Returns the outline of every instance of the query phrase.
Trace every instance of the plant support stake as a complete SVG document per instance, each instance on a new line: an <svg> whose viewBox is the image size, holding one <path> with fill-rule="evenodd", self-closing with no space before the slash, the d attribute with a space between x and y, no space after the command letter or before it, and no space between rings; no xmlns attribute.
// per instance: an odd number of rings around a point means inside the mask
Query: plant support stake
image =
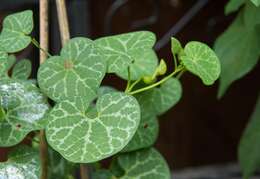
<svg viewBox="0 0 260 179"><path fill-rule="evenodd" d="M43 49L48 50L48 39L49 41L48 34L48 0L41 0L40 3L40 44ZM40 130L40 154L42 171L41 174L41 179L47 179L48 173L48 145L45 137L45 133L44 130ZM40 64L44 62L46 60L47 56L47 54L40 50Z"/></svg>

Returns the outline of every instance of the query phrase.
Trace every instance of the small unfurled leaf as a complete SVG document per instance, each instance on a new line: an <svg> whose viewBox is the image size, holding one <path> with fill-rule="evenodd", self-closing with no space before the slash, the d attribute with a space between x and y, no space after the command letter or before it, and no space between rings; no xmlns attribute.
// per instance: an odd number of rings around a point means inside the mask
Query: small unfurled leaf
<svg viewBox="0 0 260 179"><path fill-rule="evenodd" d="M49 107L46 98L42 95L38 89L34 84L24 81L17 80L11 79L4 79L0 81L0 104L1 108L5 110L4 121L0 123L1 132L0 139L0 146L10 146L18 143L22 140L25 135L31 131L41 129L45 127L45 123L44 116L47 111L48 111Z"/></svg>
<svg viewBox="0 0 260 179"><path fill-rule="evenodd" d="M255 107L254 113L253 113L251 118L245 130L240 142L239 149L239 159L243 174L244 178L245 179L249 179L257 169L260 169L260 155L259 151L260 145L260 95L259 95L257 103Z"/></svg>
<svg viewBox="0 0 260 179"><path fill-rule="evenodd" d="M151 76L157 67L158 61L157 57L153 49L152 49L156 39L154 34L152 32L145 31L135 32L105 37L95 40L95 42L102 50L103 58L107 61L108 65L108 73L115 73L126 80L128 77L127 69L130 67L131 80L136 80L141 78L145 76Z"/></svg>
<svg viewBox="0 0 260 179"><path fill-rule="evenodd" d="M156 117L151 117L145 118L141 117L141 120L138 128L134 136L124 149L123 148L122 152L128 152L145 148L150 147L154 144L158 136L159 130L159 126L158 121ZM142 114L141 115L142 117Z"/></svg>
<svg viewBox="0 0 260 179"><path fill-rule="evenodd" d="M29 60L25 59L24 60L20 60L14 67L12 73L12 77L16 79L26 80L30 76L32 68L31 63Z"/></svg>
<svg viewBox="0 0 260 179"><path fill-rule="evenodd" d="M220 98L225 92L230 85L230 84L239 79L245 75L252 70L257 63L260 53L260 37L255 29L245 27L243 17L243 13L240 13L236 19L231 25L217 40L215 44L214 48L221 62L221 68L220 85L218 95ZM240 35L245 34L247 35Z"/></svg>
<svg viewBox="0 0 260 179"><path fill-rule="evenodd" d="M39 153L33 149L26 146L20 146L13 151L12 151L10 155L9 156L8 161L3 163L0 163L0 178L3 179L39 179L41 170L40 164Z"/></svg>
<svg viewBox="0 0 260 179"><path fill-rule="evenodd" d="M260 4L260 0L251 0L251 1L254 5L258 7Z"/></svg>
<svg viewBox="0 0 260 179"><path fill-rule="evenodd" d="M218 58L214 51L209 47L207 45L200 42L193 41L188 43L187 43L184 49L184 55L180 56L180 58L183 64L187 70L196 75L199 76L205 85L212 85L218 78L220 74L220 63Z"/></svg>
<svg viewBox="0 0 260 179"><path fill-rule="evenodd" d="M94 45L93 41L86 38L79 37L70 40L63 48L60 56L51 57L44 62L40 67L38 74L38 82L40 87L45 94L52 99L57 102L72 99L76 96L81 96L88 103L93 100L96 96L97 90L105 74L106 68L106 62L101 58L101 54L98 48Z"/></svg>
<svg viewBox="0 0 260 179"><path fill-rule="evenodd" d="M160 153L155 150L155 149L151 148L150 149L146 149L138 151L122 154L118 156L117 160L118 166L117 168L122 170L125 172L115 172L114 168L113 173L117 178L122 179L134 179L132 178L139 179L170 179L171 177L169 168L166 162ZM116 174L118 173L122 173L122 175L118 176Z"/></svg>
<svg viewBox="0 0 260 179"><path fill-rule="evenodd" d="M247 0L229 0L226 6L225 7L225 14L229 14L238 10L246 1Z"/></svg>
<svg viewBox="0 0 260 179"><path fill-rule="evenodd" d="M2 50L9 53L13 53L21 50L25 48L29 45L31 41L31 37L28 35L32 32L33 26L33 14L31 10L27 10L25 11L13 14L10 15L5 18L3 22L3 27L2 31L0 35L0 44L1 50Z"/></svg>
<svg viewBox="0 0 260 179"><path fill-rule="evenodd" d="M143 76L143 81L145 84L149 84L153 83L156 79L156 77L150 76L145 76L144 78Z"/></svg>
<svg viewBox="0 0 260 179"><path fill-rule="evenodd" d="M159 65L156 70L158 76L159 75L164 75L167 71L167 67L166 63L162 58L159 64Z"/></svg>
<svg viewBox="0 0 260 179"><path fill-rule="evenodd" d="M178 39L177 39L173 37L171 37L171 51L173 55L180 54L178 53L182 50L182 46Z"/></svg>
<svg viewBox="0 0 260 179"><path fill-rule="evenodd" d="M140 120L140 111L138 103L134 97L118 92L114 92L112 93L108 93L98 98L96 105L96 115L86 113L88 107L81 97L76 97L74 102L70 101L63 101L57 104L48 115L49 124L47 125L46 134L48 143L66 159L73 162L86 163L95 162L110 156L122 150L134 135L138 127Z"/></svg>
<svg viewBox="0 0 260 179"><path fill-rule="evenodd" d="M136 97L140 105L142 117L146 118L149 117L163 114L164 113L172 107L180 100L182 93L182 88L180 83L179 80L175 79L176 78L171 78L161 85L160 87L149 90L143 93L137 94Z"/></svg>

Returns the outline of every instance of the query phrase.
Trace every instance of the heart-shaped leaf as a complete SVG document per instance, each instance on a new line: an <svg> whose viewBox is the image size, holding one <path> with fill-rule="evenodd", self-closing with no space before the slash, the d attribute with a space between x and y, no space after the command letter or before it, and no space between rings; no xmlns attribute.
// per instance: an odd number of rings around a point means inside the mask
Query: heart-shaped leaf
<svg viewBox="0 0 260 179"><path fill-rule="evenodd" d="M30 76L32 68L30 60L24 59L25 60L20 60L14 67L12 73L12 77L16 79L26 80Z"/></svg>
<svg viewBox="0 0 260 179"><path fill-rule="evenodd" d="M19 51L25 48L29 45L31 41L31 37L29 36L28 36L31 32L33 28L33 14L31 10L27 10L21 12L10 15L5 18L3 22L3 28L0 37L0 45L2 50L6 52L11 53Z"/></svg>
<svg viewBox="0 0 260 179"><path fill-rule="evenodd" d="M3 179L39 179L41 170L40 167L40 161L38 152L33 149L26 146L20 146L14 150L10 155L8 161L3 163L0 163L0 178Z"/></svg>
<svg viewBox="0 0 260 179"><path fill-rule="evenodd" d="M213 50L205 44L204 44L200 42L199 42L194 41L187 43L184 49L184 55L181 55L180 58L183 64L187 70L200 77L204 84L207 85L212 85L218 78L220 74L220 63L218 58Z"/></svg>
<svg viewBox="0 0 260 179"><path fill-rule="evenodd" d="M101 169L102 170L98 170L91 173L91 178L94 179L115 179L113 175L109 170Z"/></svg>
<svg viewBox="0 0 260 179"><path fill-rule="evenodd" d="M169 168L166 162L160 153L155 150L155 149L151 148L149 149L148 149L132 152L119 155L117 159L117 162L119 166L124 171L123 175L119 176L117 176L117 178L122 179L134 179L132 178L139 179L170 179L171 177ZM114 171L112 172L116 175Z"/></svg>
<svg viewBox="0 0 260 179"><path fill-rule="evenodd" d="M254 5L258 7L259 5L260 7L260 0L251 0L251 1Z"/></svg>
<svg viewBox="0 0 260 179"><path fill-rule="evenodd" d="M66 159L73 162L86 163L94 162L110 156L122 150L132 138L138 127L140 119L140 111L138 103L134 97L118 92L112 92L104 95L97 100L96 107L97 112L95 116L93 115L86 114L87 107L85 102L80 98L76 97L74 101L62 101L55 106L49 114L48 120L49 124L47 125L46 134L48 143Z"/></svg>
<svg viewBox="0 0 260 179"><path fill-rule="evenodd" d="M99 86L105 74L106 68L106 63L101 57L99 50L92 41L86 38L79 37L70 40L64 47L61 52L61 56L52 57L46 60L40 67L38 73L38 82L40 87L45 94L52 99L57 102L70 99L73 100L74 96L81 96L88 103L96 97L96 93Z"/></svg>
<svg viewBox="0 0 260 179"><path fill-rule="evenodd" d="M8 58L8 54L6 52L0 51L0 77L2 78L7 77L8 74L7 73L9 69L9 63L10 65L9 61L10 62Z"/></svg>
<svg viewBox="0 0 260 179"><path fill-rule="evenodd" d="M173 55L180 54L178 53L182 50L182 46L179 40L173 37L171 39L171 51Z"/></svg>
<svg viewBox="0 0 260 179"><path fill-rule="evenodd" d="M136 97L137 98L140 105L141 110L142 118L147 118L153 116L160 115L164 113L172 107L180 100L182 93L182 88L180 83L179 80L175 79L176 78L171 78L164 83L159 87L158 88L154 88L143 93L137 94Z"/></svg>
<svg viewBox="0 0 260 179"><path fill-rule="evenodd" d="M105 37L95 40L95 43L102 49L102 53L105 59L108 63L108 73L115 73L124 79L128 79L128 67L130 67L131 80L136 80L145 76L151 76L157 67L158 61L157 57L155 53L152 49L154 44L156 40L155 36L152 32L145 31L135 32Z"/></svg>
<svg viewBox="0 0 260 179"><path fill-rule="evenodd" d="M8 146L13 145L20 142L26 134L31 131L41 129L45 127L45 123L44 116L47 111L48 111L49 107L46 98L41 94L36 86L30 82L11 79L4 79L0 81L0 105L2 109L3 109L5 113L2 118L0 125L4 132L1 132L0 139L0 146Z"/></svg>
<svg viewBox="0 0 260 179"><path fill-rule="evenodd" d="M6 121L1 121L0 124L0 132L1 130L0 139L0 147L6 147L15 145L22 141L28 133L27 131L22 130L22 131L10 124Z"/></svg>
<svg viewBox="0 0 260 179"><path fill-rule="evenodd" d="M159 130L159 126L158 121L156 117L152 117L144 118L142 117L140 122L139 126L134 136L131 140L123 150L122 152L128 152L145 148L152 146L155 142L158 136ZM141 113L141 117L142 115Z"/></svg>

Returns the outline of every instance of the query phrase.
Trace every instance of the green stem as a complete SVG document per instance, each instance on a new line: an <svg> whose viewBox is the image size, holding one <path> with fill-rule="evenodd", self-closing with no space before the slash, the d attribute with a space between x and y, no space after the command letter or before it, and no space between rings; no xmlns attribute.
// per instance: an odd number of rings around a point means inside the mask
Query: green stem
<svg viewBox="0 0 260 179"><path fill-rule="evenodd" d="M130 67L128 67L127 71L128 69L128 78L127 85L125 91L125 92L129 91L129 88L131 84L131 80Z"/></svg>
<svg viewBox="0 0 260 179"><path fill-rule="evenodd" d="M130 92L128 93L131 95L132 95L143 92L144 91L151 89L163 83L175 75L179 72L183 70L183 67L179 67L181 68L176 68L172 73L165 77L161 80L153 84L137 90Z"/></svg>
<svg viewBox="0 0 260 179"><path fill-rule="evenodd" d="M177 59L175 54L173 54L174 62L174 69L177 69L178 64L177 63Z"/></svg>
<svg viewBox="0 0 260 179"><path fill-rule="evenodd" d="M129 88L128 91L125 92L131 92L132 90L135 86L135 85L139 83L142 79L141 78L137 80L133 83L132 84Z"/></svg>
<svg viewBox="0 0 260 179"><path fill-rule="evenodd" d="M51 57L52 55L44 49L40 47L40 45L38 41L34 38L32 38L31 41L35 46L46 54L47 54L48 57Z"/></svg>
<svg viewBox="0 0 260 179"><path fill-rule="evenodd" d="M180 79L183 74L186 70L187 69L183 69L176 77L178 79Z"/></svg>

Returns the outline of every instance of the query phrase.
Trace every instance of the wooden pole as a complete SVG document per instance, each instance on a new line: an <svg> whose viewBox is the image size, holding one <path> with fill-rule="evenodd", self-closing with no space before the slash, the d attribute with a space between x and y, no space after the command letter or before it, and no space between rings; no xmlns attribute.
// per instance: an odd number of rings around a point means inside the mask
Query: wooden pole
<svg viewBox="0 0 260 179"><path fill-rule="evenodd" d="M66 5L65 0L56 0L56 4L57 8L58 18L60 33L62 46L64 46L64 45L70 38L69 26L67 14ZM88 179L88 175L87 166L83 165L85 164L80 164L80 171L81 179Z"/></svg>
<svg viewBox="0 0 260 179"><path fill-rule="evenodd" d="M49 34L48 31L48 0L40 0L40 43L41 48L47 51L48 51ZM41 172L41 179L47 179L48 173L48 146L46 141L45 134L44 130L40 130L40 154L42 171ZM47 54L40 50L40 64L44 62L47 58Z"/></svg>
<svg viewBox="0 0 260 179"><path fill-rule="evenodd" d="M69 27L67 15L66 6L65 0L56 0L57 11L58 15L58 19L60 32L61 37L62 47L70 38Z"/></svg>

